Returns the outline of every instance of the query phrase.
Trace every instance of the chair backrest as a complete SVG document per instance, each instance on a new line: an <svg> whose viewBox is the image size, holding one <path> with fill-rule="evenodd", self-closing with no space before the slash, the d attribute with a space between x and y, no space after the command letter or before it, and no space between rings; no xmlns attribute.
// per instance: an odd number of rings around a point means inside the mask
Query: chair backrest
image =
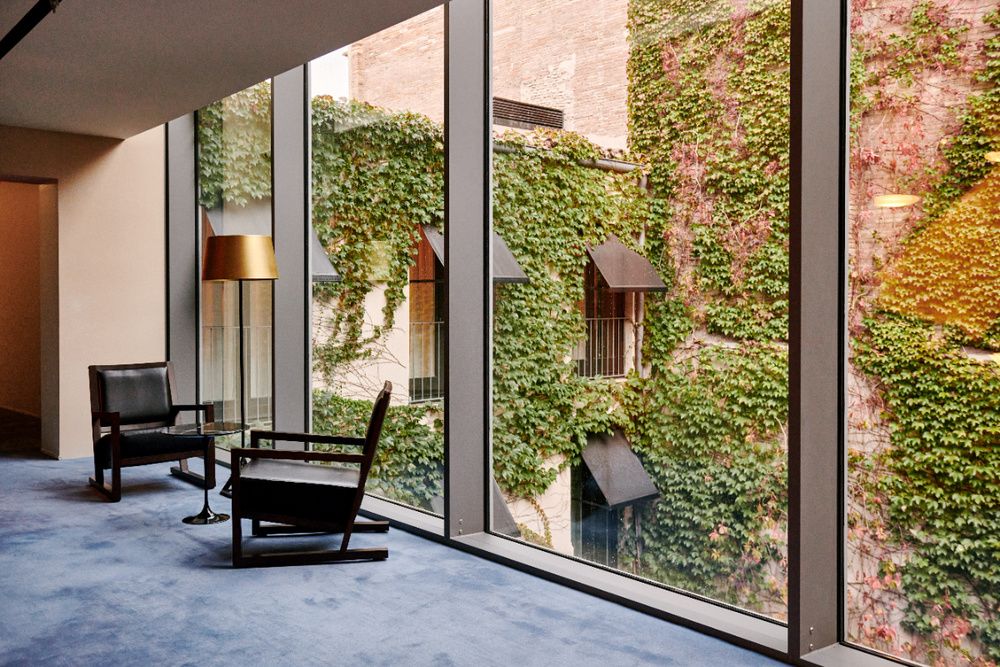
<svg viewBox="0 0 1000 667"><path fill-rule="evenodd" d="M170 361L149 363L93 366L89 367L92 412L119 412L121 426L140 425L164 425L169 423L172 417L173 399L173 373ZM109 426L110 422L102 419L99 426Z"/></svg>
<svg viewBox="0 0 1000 667"><path fill-rule="evenodd" d="M366 478L374 457L375 450L378 443L391 397L392 383L386 380L382 389L376 398L365 436L364 455L364 463L362 464L360 484L363 491Z"/></svg>

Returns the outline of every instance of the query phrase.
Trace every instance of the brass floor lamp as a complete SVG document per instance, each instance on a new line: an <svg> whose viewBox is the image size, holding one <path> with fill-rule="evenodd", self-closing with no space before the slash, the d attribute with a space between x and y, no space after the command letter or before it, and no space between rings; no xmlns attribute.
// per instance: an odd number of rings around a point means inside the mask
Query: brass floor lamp
<svg viewBox="0 0 1000 667"><path fill-rule="evenodd" d="M241 446L246 447L247 408L246 399L246 361L244 349L244 313L243 282L249 280L276 280L278 275L272 239L268 236L258 235L221 235L208 237L204 260L203 281L237 281L239 285L239 341ZM231 478L222 489L223 495L228 495L231 484Z"/></svg>

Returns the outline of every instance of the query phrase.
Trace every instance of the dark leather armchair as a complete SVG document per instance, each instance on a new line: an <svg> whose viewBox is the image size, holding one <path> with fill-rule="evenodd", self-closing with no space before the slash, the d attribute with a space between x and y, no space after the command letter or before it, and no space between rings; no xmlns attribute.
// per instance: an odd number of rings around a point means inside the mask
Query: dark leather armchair
<svg viewBox="0 0 1000 667"><path fill-rule="evenodd" d="M171 362L150 363L90 366L89 370L95 474L89 482L111 501L116 503L121 497L121 468L167 461L179 461L180 465L172 471L182 478L213 488L216 483L213 438L178 438L162 432L163 427L174 425L181 411L201 411L205 413L205 421L214 421L213 405L179 405L174 403L174 377ZM195 475L187 470L187 458L204 457L205 477ZM111 469L111 485L104 482L104 471Z"/></svg>
<svg viewBox="0 0 1000 667"><path fill-rule="evenodd" d="M356 519L364 495L366 480L372 463L391 395L392 385L388 381L376 399L365 438L301 433L283 433L252 430L250 448L233 448L233 563L235 567L307 564L354 560L383 560L389 556L386 548L349 548L350 537L357 532L386 532L389 526L387 521L360 521ZM281 534L342 533L340 549L320 551L286 551L244 555L241 521L251 519L253 536ZM259 445L260 439L302 443L302 451L283 449L261 449ZM314 444L325 449L351 447L359 448L361 452L315 451ZM274 524L263 527L262 522Z"/></svg>

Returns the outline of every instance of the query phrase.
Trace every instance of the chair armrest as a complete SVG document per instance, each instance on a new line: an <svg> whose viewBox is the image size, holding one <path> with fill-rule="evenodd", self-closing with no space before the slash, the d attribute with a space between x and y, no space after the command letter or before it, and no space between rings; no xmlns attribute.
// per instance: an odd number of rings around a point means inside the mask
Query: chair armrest
<svg viewBox="0 0 1000 667"><path fill-rule="evenodd" d="M297 451L251 448L232 447L229 454L235 458L254 458L282 460L338 462L363 463L365 457L361 454L350 454L334 452Z"/></svg>
<svg viewBox="0 0 1000 667"><path fill-rule="evenodd" d="M174 420L179 412L185 411L206 412L206 421L211 422L215 421L214 414L214 403L205 403L201 404L176 404L171 407L171 416Z"/></svg>
<svg viewBox="0 0 1000 667"><path fill-rule="evenodd" d="M92 411L92 421L98 422L102 425L106 422L108 422L113 431L118 431L120 427L120 412Z"/></svg>
<svg viewBox="0 0 1000 667"><path fill-rule="evenodd" d="M305 444L315 443L322 444L333 444L355 446L364 446L365 438L321 434L281 432L258 430L251 430L250 437L250 448L259 448L259 440L301 442Z"/></svg>

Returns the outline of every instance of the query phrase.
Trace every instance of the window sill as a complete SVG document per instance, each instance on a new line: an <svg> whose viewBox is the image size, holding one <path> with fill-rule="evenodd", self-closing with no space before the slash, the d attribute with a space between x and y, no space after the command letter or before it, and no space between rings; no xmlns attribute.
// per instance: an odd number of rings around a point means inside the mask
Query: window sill
<svg viewBox="0 0 1000 667"><path fill-rule="evenodd" d="M392 526L427 538L447 542L443 539L444 531L444 522L442 517L431 514L367 494L362 503L360 512L369 518L389 520Z"/></svg>
<svg viewBox="0 0 1000 667"><path fill-rule="evenodd" d="M912 665L916 664L902 659L898 660L868 652L862 649L840 644L834 644L807 654L802 657L802 663L809 665L814 665L818 667L900 667L901 664Z"/></svg>

